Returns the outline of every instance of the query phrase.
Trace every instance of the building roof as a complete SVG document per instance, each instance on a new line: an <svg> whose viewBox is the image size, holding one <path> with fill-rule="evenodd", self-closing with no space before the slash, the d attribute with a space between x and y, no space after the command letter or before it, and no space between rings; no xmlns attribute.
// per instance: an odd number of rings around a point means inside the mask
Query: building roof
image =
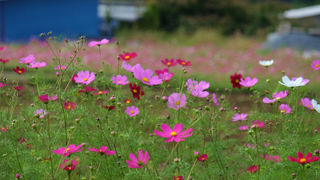
<svg viewBox="0 0 320 180"><path fill-rule="evenodd" d="M287 19L296 19L310 17L320 15L320 5L314 5L316 6L311 6L303 8L295 9L288 10L283 13L283 17Z"/></svg>

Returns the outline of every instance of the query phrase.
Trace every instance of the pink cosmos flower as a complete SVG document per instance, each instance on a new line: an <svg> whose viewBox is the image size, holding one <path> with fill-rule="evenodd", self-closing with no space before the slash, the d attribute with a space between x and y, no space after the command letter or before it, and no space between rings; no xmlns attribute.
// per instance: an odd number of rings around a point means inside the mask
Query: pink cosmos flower
<svg viewBox="0 0 320 180"><path fill-rule="evenodd" d="M275 162L279 162L281 160L280 157L281 156L269 156L266 154L262 155L262 157L266 160L267 160Z"/></svg>
<svg viewBox="0 0 320 180"><path fill-rule="evenodd" d="M136 116L138 113L139 115L139 109L137 107L133 106L130 106L126 108L125 112L131 117Z"/></svg>
<svg viewBox="0 0 320 180"><path fill-rule="evenodd" d="M48 94L46 94L38 96L39 100L45 103L48 103L49 101L53 101L57 100L58 96L56 95L50 97Z"/></svg>
<svg viewBox="0 0 320 180"><path fill-rule="evenodd" d="M34 116L39 117L41 119L45 117L46 114L47 116L47 112L45 110L41 109L37 109L34 114Z"/></svg>
<svg viewBox="0 0 320 180"><path fill-rule="evenodd" d="M72 102L68 101L70 102L65 102L64 105L64 109L69 110L74 110L76 107L77 106L76 103Z"/></svg>
<svg viewBox="0 0 320 180"><path fill-rule="evenodd" d="M30 65L27 65L28 68L34 68L39 69L37 68L45 67L47 65L46 62L31 62Z"/></svg>
<svg viewBox="0 0 320 180"><path fill-rule="evenodd" d="M184 93L181 96L181 93L175 93L171 94L168 98L168 107L171 108L178 110L180 108L185 108L186 104L186 97Z"/></svg>
<svg viewBox="0 0 320 180"><path fill-rule="evenodd" d="M212 99L214 103L218 108L220 104L219 103L215 93L212 94Z"/></svg>
<svg viewBox="0 0 320 180"><path fill-rule="evenodd" d="M0 51L4 50L5 47L4 46L0 46Z"/></svg>
<svg viewBox="0 0 320 180"><path fill-rule="evenodd" d="M79 162L76 160L72 160L64 159L64 160L62 164L59 164L59 169L62 169L67 171L70 172L75 169Z"/></svg>
<svg viewBox="0 0 320 180"><path fill-rule="evenodd" d="M108 90L104 90L102 91L98 91L91 93L94 95L102 95L110 92Z"/></svg>
<svg viewBox="0 0 320 180"><path fill-rule="evenodd" d="M183 138L186 138L192 135L194 133L190 133L192 132L192 128L190 128L182 132L183 126L182 124L176 124L173 129L173 130L166 124L162 124L161 126L162 132L157 130L154 130L155 135L166 138L165 142L171 142L173 141L178 142L186 140Z"/></svg>
<svg viewBox="0 0 320 180"><path fill-rule="evenodd" d="M241 120L243 121L244 119L245 121L248 114L242 113L241 114L237 113L233 115L235 116L232 117L232 120L233 122Z"/></svg>
<svg viewBox="0 0 320 180"><path fill-rule="evenodd" d="M290 109L289 105L285 104L281 104L279 107L280 112L282 113L289 114L291 111L291 107Z"/></svg>
<svg viewBox="0 0 320 180"><path fill-rule="evenodd" d="M53 153L56 154L61 154L63 156L68 156L73 153L82 151L84 149L79 149L85 144L81 144L77 146L74 145L76 144L73 144L69 145L67 148L63 147L58 148L60 149L53 150Z"/></svg>
<svg viewBox="0 0 320 180"><path fill-rule="evenodd" d="M264 126L264 122L261 122L258 120L250 122L254 125L251 125L251 128L256 128L254 127L263 128Z"/></svg>
<svg viewBox="0 0 320 180"><path fill-rule="evenodd" d="M246 170L249 171L251 173L256 173L254 172L258 171L258 166L253 166L255 165L251 166Z"/></svg>
<svg viewBox="0 0 320 180"><path fill-rule="evenodd" d="M256 77L251 79L251 77L246 77L244 80L242 77L239 83L241 85L245 87L251 87L255 85L258 81L258 79Z"/></svg>
<svg viewBox="0 0 320 180"><path fill-rule="evenodd" d="M88 43L88 45L89 47L100 46L104 44L108 44L109 42L109 40L107 39L103 39L100 41L92 41Z"/></svg>
<svg viewBox="0 0 320 180"><path fill-rule="evenodd" d="M172 77L174 74L175 73L170 73L167 68L162 70L157 70L155 71L157 75L158 75L160 79L166 82L169 82Z"/></svg>
<svg viewBox="0 0 320 180"><path fill-rule="evenodd" d="M92 71L91 73L88 71L81 71L77 73L77 77L74 78L76 83L84 84L87 85L91 83L95 78L95 75Z"/></svg>
<svg viewBox="0 0 320 180"><path fill-rule="evenodd" d="M34 62L35 58L32 54L29 55L20 59L19 63L26 64L30 64Z"/></svg>
<svg viewBox="0 0 320 180"><path fill-rule="evenodd" d="M139 67L140 66L133 68L134 77L139 80L143 83L150 86L157 85L161 84L162 82L162 80L157 76L152 76L153 74L152 70L148 69L144 70L141 66Z"/></svg>
<svg viewBox="0 0 320 180"><path fill-rule="evenodd" d="M312 104L312 100L310 100L310 99L306 97L307 98L301 98L301 102L303 106L311 110L315 109L314 108Z"/></svg>
<svg viewBox="0 0 320 180"><path fill-rule="evenodd" d="M205 91L204 90L209 88L210 84L204 81L200 81L199 84L197 81L193 81L190 79L188 79L186 83L187 89L190 94L191 92L191 95L201 98L204 98L208 96L209 94L209 92Z"/></svg>
<svg viewBox="0 0 320 180"><path fill-rule="evenodd" d="M55 66L54 69L55 70L65 70L66 68L66 66L64 65L57 65L59 66Z"/></svg>
<svg viewBox="0 0 320 180"><path fill-rule="evenodd" d="M132 153L129 154L129 159L131 160L126 160L127 164L128 164L128 168L141 168L146 165L147 165L148 161L150 158L149 154L146 150L144 154L142 150L139 150L138 153L138 158L137 160L136 156Z"/></svg>
<svg viewBox="0 0 320 180"><path fill-rule="evenodd" d="M288 94L289 93L288 90L284 90L286 91L275 92L272 96L274 99L279 100L286 97Z"/></svg>
<svg viewBox="0 0 320 180"><path fill-rule="evenodd" d="M104 155L102 154L107 155L111 155L115 154L115 151L108 150L108 147L106 146L101 146L99 149L91 148L88 149L88 151L97 152L99 154Z"/></svg>
<svg viewBox="0 0 320 180"><path fill-rule="evenodd" d="M241 126L240 125L239 130L244 131L244 130L248 130L248 126L244 125L246 126Z"/></svg>
<svg viewBox="0 0 320 180"><path fill-rule="evenodd" d="M121 76L122 75L119 75L111 77L112 83L116 84L116 86L121 85L125 85L129 83L129 81L127 81L127 77L125 75Z"/></svg>
<svg viewBox="0 0 320 180"><path fill-rule="evenodd" d="M269 99L268 97L264 97L262 101L262 102L267 104L269 103L273 103L277 100L275 99Z"/></svg>
<svg viewBox="0 0 320 180"><path fill-rule="evenodd" d="M320 60L314 60L313 62L312 60L311 66L313 69L314 70L319 70L320 68Z"/></svg>
<svg viewBox="0 0 320 180"><path fill-rule="evenodd" d="M123 68L129 72L133 72L135 68L142 68L140 64L135 64L137 65L132 66L124 61L122 65L122 69Z"/></svg>
<svg viewBox="0 0 320 180"><path fill-rule="evenodd" d="M0 128L2 132L7 132L7 129L3 127Z"/></svg>
<svg viewBox="0 0 320 180"><path fill-rule="evenodd" d="M0 84L0 88L1 88L7 85L4 85L6 84L1 83Z"/></svg>

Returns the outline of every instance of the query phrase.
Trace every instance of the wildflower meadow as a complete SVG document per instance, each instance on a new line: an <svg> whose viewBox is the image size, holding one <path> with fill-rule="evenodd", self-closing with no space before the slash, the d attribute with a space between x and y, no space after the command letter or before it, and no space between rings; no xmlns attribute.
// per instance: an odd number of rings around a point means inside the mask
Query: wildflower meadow
<svg viewBox="0 0 320 180"><path fill-rule="evenodd" d="M195 180L228 179L320 179L320 125L319 121L320 105L319 83L320 75L320 65L319 54L307 55L293 49L264 50L259 42L253 41L246 45L240 45L236 36L227 46L196 42L192 45L161 41L100 39L94 41L81 37L77 40L56 41L52 33L41 34L42 41L35 40L27 44L0 44L0 94L1 98L0 129L0 179L22 179L26 180L49 179L100 179L126 179L130 180L153 179Z"/></svg>

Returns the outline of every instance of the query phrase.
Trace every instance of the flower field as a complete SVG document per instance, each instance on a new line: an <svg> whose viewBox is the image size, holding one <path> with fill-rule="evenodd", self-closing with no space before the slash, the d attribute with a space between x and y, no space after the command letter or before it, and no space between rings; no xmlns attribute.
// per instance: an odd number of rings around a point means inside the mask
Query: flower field
<svg viewBox="0 0 320 180"><path fill-rule="evenodd" d="M162 41L149 41L139 38L122 41L104 39L97 41L86 40L82 37L76 41L56 42L52 34L42 34L43 41L32 41L27 44L5 44L0 46L1 77L0 82L1 110L0 131L1 179L165 179L319 179L320 131L319 115L320 111L319 80L320 61L315 56L307 55L292 49L264 50L260 42L252 40L244 41L236 37L222 44L206 41L182 44Z"/></svg>

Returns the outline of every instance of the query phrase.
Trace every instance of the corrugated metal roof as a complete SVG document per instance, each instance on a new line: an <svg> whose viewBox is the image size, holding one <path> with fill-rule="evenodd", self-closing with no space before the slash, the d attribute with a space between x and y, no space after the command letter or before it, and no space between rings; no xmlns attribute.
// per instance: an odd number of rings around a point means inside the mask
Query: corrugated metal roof
<svg viewBox="0 0 320 180"><path fill-rule="evenodd" d="M289 19L297 19L302 18L315 16L320 15L320 5L314 5L316 6L311 6L303 8L288 10L283 13L283 17Z"/></svg>

